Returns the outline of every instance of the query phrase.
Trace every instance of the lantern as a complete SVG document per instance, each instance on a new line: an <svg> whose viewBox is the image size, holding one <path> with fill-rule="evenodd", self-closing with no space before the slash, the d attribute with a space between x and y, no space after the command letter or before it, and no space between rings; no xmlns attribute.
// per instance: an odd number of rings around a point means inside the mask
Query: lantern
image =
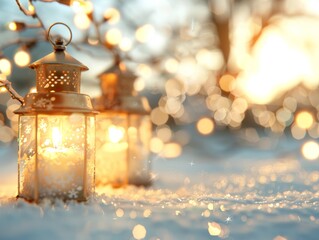
<svg viewBox="0 0 319 240"><path fill-rule="evenodd" d="M19 146L18 161L18 196L31 201L37 201L43 198L59 198L65 200L75 200L82 201L87 199L94 191L95 132L95 117L90 97L79 93L81 76L81 72L89 69L64 50L73 37L68 25L61 23L55 23L49 29L48 37L54 48L54 52L31 64L29 67L36 70L36 84L37 92L27 94L22 105L16 112L19 116L19 137L18 142ZM54 43L50 35L51 28L57 24L62 24L66 26L70 32L70 40L65 44L61 38L57 38Z"/></svg>
<svg viewBox="0 0 319 240"><path fill-rule="evenodd" d="M124 69L124 65L117 61L113 67L99 76L100 80L100 85L102 92L102 96L94 100L95 109L100 112L96 119L96 183L101 185L110 184L114 187L120 187L127 184L142 185L147 185L151 184L150 175L149 145L152 129L149 113L150 109L146 98L133 95L133 85L135 78L133 74Z"/></svg>

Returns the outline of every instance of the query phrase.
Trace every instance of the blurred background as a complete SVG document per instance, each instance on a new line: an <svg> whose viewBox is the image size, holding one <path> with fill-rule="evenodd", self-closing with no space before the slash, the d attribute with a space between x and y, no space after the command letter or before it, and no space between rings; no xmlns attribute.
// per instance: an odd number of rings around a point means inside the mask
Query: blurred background
<svg viewBox="0 0 319 240"><path fill-rule="evenodd" d="M193 134L201 135L204 139L225 134L230 137L235 136L243 142L256 148L270 150L277 138L287 137L298 143L298 151L305 159L316 160L319 156L319 146L316 140L319 136L319 95L318 91L319 77L319 30L319 1L315 0L165 0L148 1L144 0L121 1L83 0L23 0L1 2L0 7L0 68L2 75L12 82L13 87L23 96L35 88L35 72L28 68L29 64L53 51L46 37L47 29L55 22L64 22L72 29L73 39L67 50L73 56L91 69L82 75L81 92L94 97L101 95L98 75L113 66L117 58L136 76L133 91L148 98L152 109L151 118L154 125L154 133L150 146L153 153L168 158L174 158L180 156L185 146L192 143ZM16 100L12 100L3 86L0 90L0 149L16 145L18 116L13 113L20 105ZM69 32L64 27L56 26L51 32L61 34L65 39L69 39Z"/></svg>

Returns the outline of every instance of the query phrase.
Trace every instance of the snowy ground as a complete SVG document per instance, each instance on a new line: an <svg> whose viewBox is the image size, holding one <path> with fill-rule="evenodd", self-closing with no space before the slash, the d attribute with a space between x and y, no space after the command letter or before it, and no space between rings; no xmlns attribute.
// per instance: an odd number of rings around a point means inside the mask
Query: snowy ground
<svg viewBox="0 0 319 240"><path fill-rule="evenodd" d="M195 137L178 159L164 159L154 156L153 167L155 176L154 184L148 189L129 186L124 189L113 190L109 188L97 189L96 198L86 203L56 202L53 206L48 201L37 205L14 199L16 188L16 156L14 150L16 146L0 148L1 173L0 180L0 239L138 239L142 238L167 240L172 239L212 239L216 238L233 239L318 239L319 233L319 183L319 163L307 161L300 156L300 143L284 137L277 139L264 138L259 144L252 145L233 135L220 133L208 138Z"/></svg>

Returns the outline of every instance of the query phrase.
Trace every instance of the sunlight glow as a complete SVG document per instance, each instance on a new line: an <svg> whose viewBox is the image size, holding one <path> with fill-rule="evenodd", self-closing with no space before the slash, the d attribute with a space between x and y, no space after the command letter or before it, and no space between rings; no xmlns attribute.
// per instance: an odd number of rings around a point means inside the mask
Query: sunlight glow
<svg viewBox="0 0 319 240"><path fill-rule="evenodd" d="M251 57L245 65L244 70L237 78L238 84L238 88L252 103L263 104L269 103L284 92L302 83L308 88L314 89L318 86L319 82L317 77L319 72L314 63L319 60L319 49L315 43L314 39L318 39L318 34L312 31L308 31L309 25L315 28L319 26L319 22L302 19L298 21L281 20L277 23L281 28L276 25L265 28L262 35L256 43L252 51Z"/></svg>

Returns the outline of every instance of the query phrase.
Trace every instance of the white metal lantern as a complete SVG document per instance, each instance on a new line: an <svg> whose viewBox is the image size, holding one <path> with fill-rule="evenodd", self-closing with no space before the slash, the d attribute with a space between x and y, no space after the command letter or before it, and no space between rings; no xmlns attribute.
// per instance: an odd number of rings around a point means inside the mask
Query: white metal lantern
<svg viewBox="0 0 319 240"><path fill-rule="evenodd" d="M115 187L121 187L127 184L140 185L148 185L152 182L150 172L151 166L149 144L152 132L152 127L149 114L150 110L147 99L139 96L135 96L132 94L135 77L132 73L120 69L120 64L118 61L114 67L106 71L99 76L102 96L94 100L94 108L100 112L96 119L96 181L97 185L104 185L109 184Z"/></svg>
<svg viewBox="0 0 319 240"><path fill-rule="evenodd" d="M65 25L70 31L70 40L65 44L61 37L53 41L49 34L49 39L54 48L54 52L31 64L29 67L36 70L36 93L30 93L25 96L23 105L16 112L19 116L19 135L18 142L19 146L18 161L18 196L31 201L37 201L43 198L57 198L65 200L73 200L83 201L93 194L94 190L95 132L95 116L89 96L79 93L81 76L81 72L89 69L65 51L65 47L70 43L72 36L71 30L64 23L55 23L50 27L49 32L54 25L59 24Z"/></svg>

